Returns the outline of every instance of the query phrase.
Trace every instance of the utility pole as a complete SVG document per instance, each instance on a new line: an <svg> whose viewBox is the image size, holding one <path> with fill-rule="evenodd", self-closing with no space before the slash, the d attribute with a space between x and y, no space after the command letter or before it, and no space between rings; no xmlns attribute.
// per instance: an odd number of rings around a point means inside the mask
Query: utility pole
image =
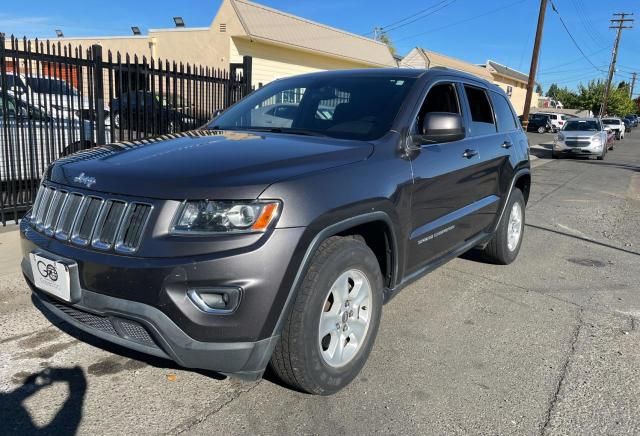
<svg viewBox="0 0 640 436"><path fill-rule="evenodd" d="M374 26L373 35L374 35L373 39L377 41L378 41L383 32L383 29L380 27L376 26L375 28Z"/></svg>
<svg viewBox="0 0 640 436"><path fill-rule="evenodd" d="M523 126L526 132L528 125L528 121L532 97L535 85L535 78L538 66L538 60L544 25L545 14L547 7L547 0L541 0L536 33L531 62L524 108L523 112L522 121Z"/></svg>
<svg viewBox="0 0 640 436"><path fill-rule="evenodd" d="M611 24L608 28L613 29L617 29L616 41L615 39L612 55L612 59L609 70L607 82L604 95L603 102L601 107L600 116L606 116L608 107L608 100L610 95L612 82L615 72L615 67L617 59L618 50L622 32L623 29L629 29L633 27L632 25L627 26L626 23L633 23L634 19L625 17L634 15L632 13L613 13L614 17L620 17L618 18L614 18L610 20Z"/></svg>
<svg viewBox="0 0 640 436"><path fill-rule="evenodd" d="M632 74L632 80L630 90L630 97L632 100L634 93L633 95L636 79L637 73L635 72L633 73Z"/></svg>

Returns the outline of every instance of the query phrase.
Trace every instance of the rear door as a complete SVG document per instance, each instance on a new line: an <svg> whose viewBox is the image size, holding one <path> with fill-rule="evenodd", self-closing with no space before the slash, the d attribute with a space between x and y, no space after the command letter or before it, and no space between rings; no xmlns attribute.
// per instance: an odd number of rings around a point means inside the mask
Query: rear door
<svg viewBox="0 0 640 436"><path fill-rule="evenodd" d="M414 189L412 194L411 229L407 262L407 273L412 273L429 263L463 245L483 229L487 220L481 216L487 210L485 188L489 170L486 166L480 152L481 140L473 135L461 140L447 143L423 145L412 159L412 166L414 174ZM463 102L464 94L462 87L455 79L447 80L442 79L430 84L412 129L413 133L418 133L425 114L431 112L459 113L463 117L467 134L473 130Z"/></svg>

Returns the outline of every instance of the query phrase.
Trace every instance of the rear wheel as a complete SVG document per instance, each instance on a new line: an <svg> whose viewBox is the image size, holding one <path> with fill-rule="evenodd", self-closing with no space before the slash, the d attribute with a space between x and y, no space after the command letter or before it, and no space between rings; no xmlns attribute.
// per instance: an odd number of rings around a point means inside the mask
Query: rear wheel
<svg viewBox="0 0 640 436"><path fill-rule="evenodd" d="M322 243L315 254L297 296L271 360L271 367L281 380L294 388L314 394L327 395L334 393L346 386L356 377L366 362L374 343L381 317L383 281L376 256L364 242L352 237L331 237Z"/></svg>
<svg viewBox="0 0 640 436"><path fill-rule="evenodd" d="M490 262L503 265L507 265L513 262L516 258L519 252L524 234L525 214L525 203L523 193L518 189L514 189L509 199L509 201L499 224L497 230L492 239L484 249L484 256Z"/></svg>
<svg viewBox="0 0 640 436"><path fill-rule="evenodd" d="M546 132L546 128L543 126L539 126L537 130L538 133L541 134L542 134Z"/></svg>

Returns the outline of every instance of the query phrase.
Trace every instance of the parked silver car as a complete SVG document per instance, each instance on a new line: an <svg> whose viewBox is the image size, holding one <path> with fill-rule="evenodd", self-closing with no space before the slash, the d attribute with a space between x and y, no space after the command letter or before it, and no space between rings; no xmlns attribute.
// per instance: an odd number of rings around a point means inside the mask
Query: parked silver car
<svg viewBox="0 0 640 436"><path fill-rule="evenodd" d="M11 92L7 92L6 96L0 97L0 181L25 180L31 180L38 179L49 164L60 157L91 146L95 144L95 132L90 122L86 120L81 122L77 117L62 116L63 111L53 110L47 112L43 107L28 103ZM107 143L111 141L108 128L105 133Z"/></svg>
<svg viewBox="0 0 640 436"><path fill-rule="evenodd" d="M603 160L607 152L607 131L599 118L577 118L566 121L562 129L555 138L552 154L553 158L558 158L564 155L571 155L596 156L598 160Z"/></svg>

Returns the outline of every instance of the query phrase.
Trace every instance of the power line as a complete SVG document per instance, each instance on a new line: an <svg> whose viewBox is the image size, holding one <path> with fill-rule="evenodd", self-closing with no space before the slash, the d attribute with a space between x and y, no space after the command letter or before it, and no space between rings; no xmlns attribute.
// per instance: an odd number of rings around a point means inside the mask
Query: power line
<svg viewBox="0 0 640 436"><path fill-rule="evenodd" d="M528 0L519 0L501 7L493 9L482 14L477 15L442 26L437 28L431 29L428 31L406 36L395 40L396 43L412 38L424 35L442 30L477 19L511 7L524 2Z"/></svg>
<svg viewBox="0 0 640 436"><path fill-rule="evenodd" d="M445 8L450 6L458 0L451 0L451 1L434 10L429 13L413 19L413 20L404 23L390 28L385 29L385 32L389 32L394 31L411 24L415 22L423 19L436 13Z"/></svg>
<svg viewBox="0 0 640 436"><path fill-rule="evenodd" d="M562 25L572 41L576 47L585 59L598 71L604 72L597 67L587 56L577 42L571 33L566 25L555 4L552 0L550 0L551 2L552 9L557 15Z"/></svg>
<svg viewBox="0 0 640 436"><path fill-rule="evenodd" d="M558 64L552 66L547 69L542 70L540 71L546 72L553 71L557 69L559 67L561 67L585 60L584 59L581 55L581 57L574 59L574 60ZM589 56L594 56L592 55L598 54L608 49L606 47L589 54Z"/></svg>
<svg viewBox="0 0 640 436"><path fill-rule="evenodd" d="M371 35L372 33L388 31L388 28L398 25L408 20L414 19L418 16L433 9L440 5L451 0L442 0L424 9L418 11L408 16L381 27L377 27L372 31L365 34L363 36Z"/></svg>

